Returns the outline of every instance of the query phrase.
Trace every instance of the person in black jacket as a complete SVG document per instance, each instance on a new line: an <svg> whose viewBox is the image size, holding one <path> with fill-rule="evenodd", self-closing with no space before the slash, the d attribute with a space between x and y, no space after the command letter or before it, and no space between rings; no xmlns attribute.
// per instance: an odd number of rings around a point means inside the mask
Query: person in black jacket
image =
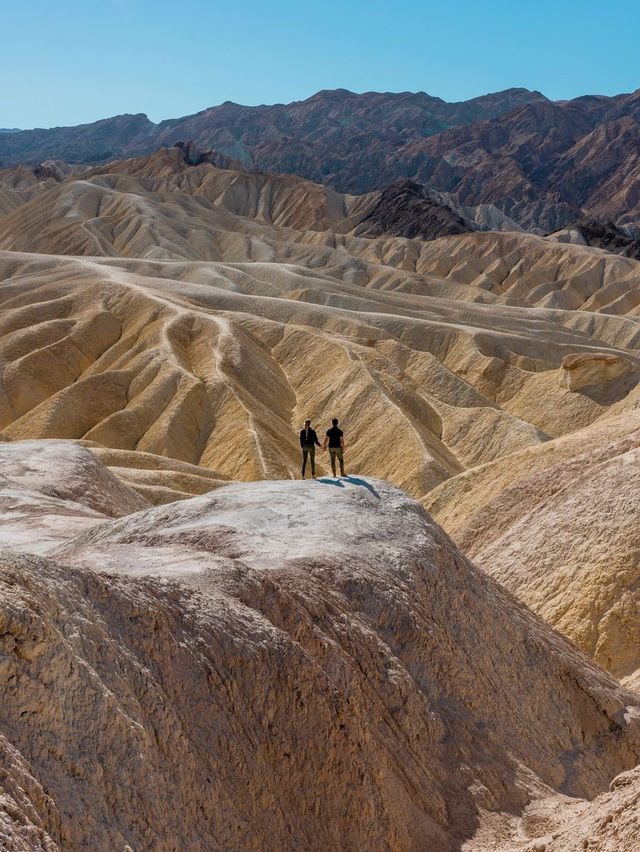
<svg viewBox="0 0 640 852"><path fill-rule="evenodd" d="M300 432L300 443L302 450L302 477L304 479L307 460L307 457L310 456L311 469L312 477L315 478L315 446L321 446L316 434L315 430L311 428L311 422L308 418L304 423L304 427Z"/></svg>
<svg viewBox="0 0 640 852"><path fill-rule="evenodd" d="M339 461L341 476L345 476L343 452L344 450L344 441L343 432L338 426L338 418L332 419L332 427L326 433L323 445L323 450L327 449L327 443L329 449L331 461L331 465L334 479L336 475L336 458Z"/></svg>

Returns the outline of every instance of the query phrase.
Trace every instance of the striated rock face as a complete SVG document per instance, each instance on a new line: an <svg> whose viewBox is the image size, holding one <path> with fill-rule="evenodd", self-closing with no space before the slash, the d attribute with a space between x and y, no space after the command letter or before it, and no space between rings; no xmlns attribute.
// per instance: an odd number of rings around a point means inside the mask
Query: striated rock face
<svg viewBox="0 0 640 852"><path fill-rule="evenodd" d="M207 495L110 520L94 517L94 526L43 556L4 553L0 558L1 730L6 770L2 780L7 848L52 850L309 848L454 849L477 835L488 811L510 812L515 826L523 806L559 792L592 798L640 758L640 703L465 559L417 504L385 482L349 477L345 479L232 485ZM56 442L49 457L35 453L26 484L37 495L39 476L46 492L52 458L59 452L94 477L95 463L87 450ZM27 456L33 444L15 443Z"/></svg>
<svg viewBox="0 0 640 852"><path fill-rule="evenodd" d="M189 166L183 148L173 147L153 155L89 170L61 181L35 183L34 174L12 173L11 182L34 194L0 219L0 360L0 429L9 439L66 438L85 441L122 478L150 502L161 503L202 492L224 481L296 477L300 465L297 431L307 416L323 431L338 416L347 432L349 470L391 480L418 498L463 471L592 423L619 405L633 406L638 364L638 262L525 234L471 232L429 240L388 235L357 236L381 201L380 193L349 197L297 178L222 170L205 161ZM576 393L557 383L564 357L577 352L632 366L623 376ZM420 209L428 200L411 190L399 193L393 216L415 201Z"/></svg>
<svg viewBox="0 0 640 852"><path fill-rule="evenodd" d="M636 688L640 683L640 651L637 640L640 630L640 598L638 590L638 558L640 539L637 522L640 487L640 417L635 410L535 448L516 453L501 462L484 465L451 480L428 495L424 502L469 557L617 676Z"/></svg>
<svg viewBox="0 0 640 852"><path fill-rule="evenodd" d="M383 192L377 205L360 224L354 232L359 236L378 236L385 233L404 237L431 240L439 237L465 233L476 230L476 225L454 213L451 209L430 196L424 187L409 180L401 180L394 183Z"/></svg>
<svg viewBox="0 0 640 852"><path fill-rule="evenodd" d="M598 386L618 379L633 370L633 365L620 356L604 353L578 353L564 356L559 373L559 382L560 386L570 391L576 391L585 387Z"/></svg>

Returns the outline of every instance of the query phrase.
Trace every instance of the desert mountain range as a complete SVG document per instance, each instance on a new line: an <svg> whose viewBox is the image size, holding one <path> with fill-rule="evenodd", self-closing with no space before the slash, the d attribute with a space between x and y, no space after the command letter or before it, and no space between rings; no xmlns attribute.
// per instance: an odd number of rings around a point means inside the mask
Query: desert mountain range
<svg viewBox="0 0 640 852"><path fill-rule="evenodd" d="M85 154L86 128L76 128L63 151L66 129L2 135L3 161L21 151L23 161L0 171L0 576L1 837L9 850L389 849L394 850L631 850L637 838L640 750L639 466L640 454L640 261L635 260L631 162L616 194L601 172L570 192L609 199L603 207L549 190L546 202L525 189L510 209L433 179L462 165L447 153L482 144L488 158L467 159L468 186L495 167L499 138L488 127L519 128L520 144L500 154L504 186L527 150L529 179L547 187L566 124L590 157L611 122L633 122L634 95L551 104L542 95L517 90L454 106L423 96L363 96L325 92L297 106L287 144L335 151L344 191L327 171L312 181L257 160L262 136L235 148L205 134L215 110L200 115L202 129L159 125L128 116L90 133L139 132L122 159ZM335 415L345 431L347 478L330 478L327 455L317 453L317 481L300 482L298 430L308 416L321 434ZM436 172L384 173L379 155L410 127L419 162L438 161ZM244 108L225 104L227 128L270 127L288 116L287 107ZM359 131L373 146L349 162L382 183L358 186L338 157L355 147L353 98L360 98Z"/></svg>
<svg viewBox="0 0 640 852"><path fill-rule="evenodd" d="M354 93L344 90L322 91L304 101L270 106L247 107L228 102L189 116L154 124L143 114L118 116L87 125L0 133L0 167L58 159L75 164L92 164L150 153L157 148L191 140L204 149L214 149L255 171L296 174L344 193L360 194L383 189L398 179L409 178L443 194L464 215L484 221L491 227L521 228L545 235L586 217L604 225L610 222L634 240L640 235L640 176L637 153L640 141L640 91L611 97L587 96L557 103L527 89L511 89L458 103L449 103L423 93Z"/></svg>

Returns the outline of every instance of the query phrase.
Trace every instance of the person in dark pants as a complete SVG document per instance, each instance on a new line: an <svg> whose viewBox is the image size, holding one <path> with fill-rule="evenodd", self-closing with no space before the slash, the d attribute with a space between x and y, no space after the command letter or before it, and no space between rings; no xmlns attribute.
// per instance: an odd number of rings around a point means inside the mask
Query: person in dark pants
<svg viewBox="0 0 640 852"><path fill-rule="evenodd" d="M328 443L332 470L334 478L336 475L336 457L339 461L341 476L345 476L343 455L344 445L343 431L338 428L338 421L335 417L332 421L332 427L326 433L322 449L326 449Z"/></svg>
<svg viewBox="0 0 640 852"><path fill-rule="evenodd" d="M308 418L304 423L304 427L300 432L300 443L302 450L302 478L304 478L308 455L310 458L312 478L315 478L315 446L321 446L316 434L315 430L311 428L311 422Z"/></svg>

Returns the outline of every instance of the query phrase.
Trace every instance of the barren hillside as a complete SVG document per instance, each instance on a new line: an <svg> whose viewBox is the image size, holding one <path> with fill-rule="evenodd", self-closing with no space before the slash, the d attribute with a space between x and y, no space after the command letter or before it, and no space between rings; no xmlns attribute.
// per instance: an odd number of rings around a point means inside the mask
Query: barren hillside
<svg viewBox="0 0 640 852"><path fill-rule="evenodd" d="M295 178L274 178L186 164L179 148L113 168L49 185L0 219L3 386L0 427L9 437L69 437L129 453L142 451L216 471L221 480L292 476L298 467L296 428L307 415L321 426L337 415L348 431L349 469L391 479L418 497L463 470L588 425L634 404L638 372L637 261L533 236L487 232L445 237L428 242L394 236L357 236L380 197L341 196Z"/></svg>

